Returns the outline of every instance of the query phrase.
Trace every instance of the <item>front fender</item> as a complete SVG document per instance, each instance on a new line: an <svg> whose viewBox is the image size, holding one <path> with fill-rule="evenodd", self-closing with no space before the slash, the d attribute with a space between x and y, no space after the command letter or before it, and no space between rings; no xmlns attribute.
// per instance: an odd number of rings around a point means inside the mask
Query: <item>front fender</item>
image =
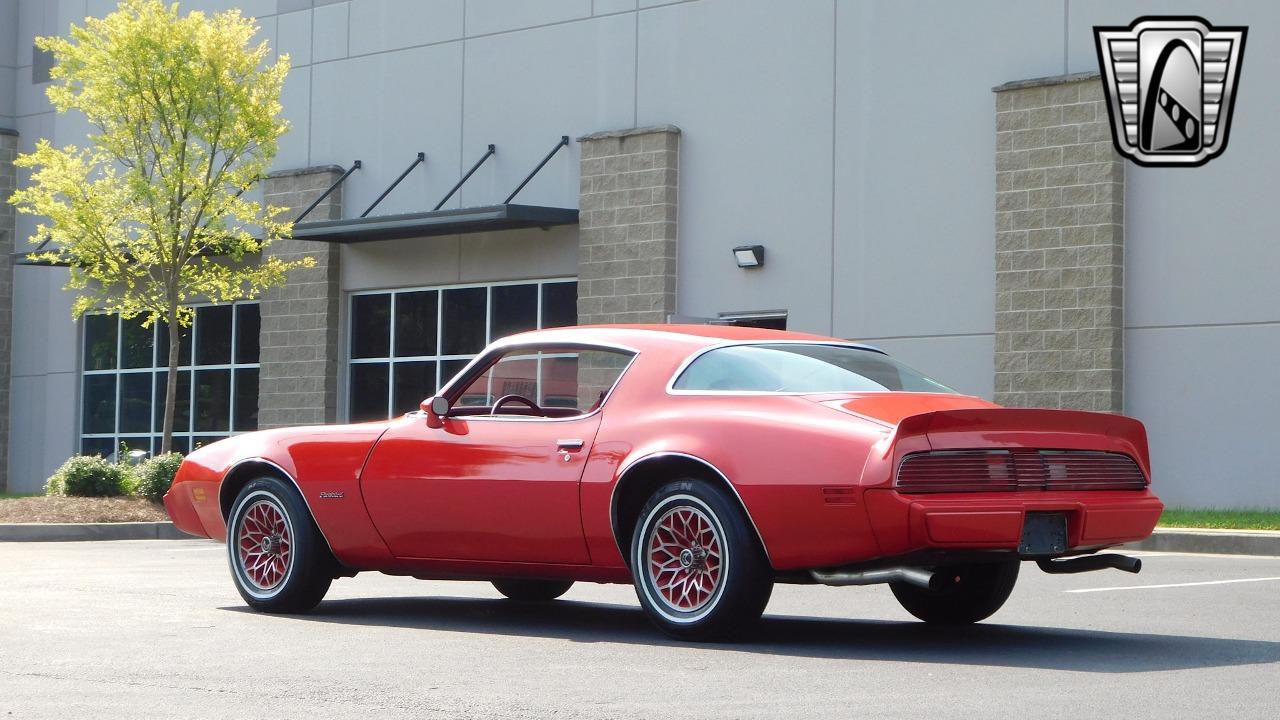
<svg viewBox="0 0 1280 720"><path fill-rule="evenodd" d="M267 431L233 437L199 449L186 458L165 501L172 517L188 517L193 513L198 519L202 535L224 542L227 534L227 517L236 496L245 484L265 474L280 476L298 489L337 560L352 568L386 567L392 560L390 554L367 513L360 490L361 475L369 453L388 426L380 423L348 426L323 426Z"/></svg>

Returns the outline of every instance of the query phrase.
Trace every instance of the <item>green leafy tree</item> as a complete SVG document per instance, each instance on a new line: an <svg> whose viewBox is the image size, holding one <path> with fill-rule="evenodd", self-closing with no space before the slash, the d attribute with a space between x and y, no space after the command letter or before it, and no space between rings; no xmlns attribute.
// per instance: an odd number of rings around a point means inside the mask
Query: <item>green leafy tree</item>
<svg viewBox="0 0 1280 720"><path fill-rule="evenodd" d="M159 0L124 0L112 14L71 28L69 37L38 37L36 44L55 58L48 98L58 112L81 112L93 128L86 147L55 147L42 139L32 153L20 156L16 164L33 170L30 187L14 192L10 200L22 212L45 218L30 241L38 246L34 261L70 266L68 289L79 291L72 311L75 318L94 308L118 313L127 319L142 317L146 327L160 320L169 326L168 375L161 452L168 453L172 443L180 338L177 328L189 326L194 313L187 304L201 299L217 303L255 297L264 289L281 284L293 267L315 265L311 258L291 263L260 254L272 239L289 235L291 225L274 220L280 211L254 200L250 190L265 176L288 123L279 117L281 89L290 63L285 54L269 66L267 43L251 44L258 28L236 10L208 16L198 11L181 16L176 3L166 6Z"/></svg>

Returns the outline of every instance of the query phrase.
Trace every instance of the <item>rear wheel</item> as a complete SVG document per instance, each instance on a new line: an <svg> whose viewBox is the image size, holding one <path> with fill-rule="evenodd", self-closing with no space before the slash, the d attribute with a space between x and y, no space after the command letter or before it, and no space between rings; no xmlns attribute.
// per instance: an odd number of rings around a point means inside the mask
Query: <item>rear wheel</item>
<svg viewBox="0 0 1280 720"><path fill-rule="evenodd" d="M975 623L992 615L1002 606L1010 595L1017 579L1020 563L1016 560L993 563L941 566L934 571L948 581L941 590L929 590L904 583L891 583L891 590L903 608L916 617L928 623L957 625Z"/></svg>
<svg viewBox="0 0 1280 720"><path fill-rule="evenodd" d="M493 585L501 594L510 599L523 602L548 602L556 599L565 594L573 585L573 581L538 580L534 579L504 579L491 581Z"/></svg>
<svg viewBox="0 0 1280 720"><path fill-rule="evenodd" d="M640 511L633 533L630 555L632 572L639 600L650 620L668 635L685 640L729 639L742 633L758 621L772 592L772 571L756 538L735 500L711 483L697 479L682 479L659 488Z"/></svg>
<svg viewBox="0 0 1280 720"><path fill-rule="evenodd" d="M277 613L300 613L314 608L323 598L330 586L336 565L305 504L294 488L278 478L264 477L249 482L238 495L228 522L227 546L232 574L237 589L247 604L258 611Z"/></svg>

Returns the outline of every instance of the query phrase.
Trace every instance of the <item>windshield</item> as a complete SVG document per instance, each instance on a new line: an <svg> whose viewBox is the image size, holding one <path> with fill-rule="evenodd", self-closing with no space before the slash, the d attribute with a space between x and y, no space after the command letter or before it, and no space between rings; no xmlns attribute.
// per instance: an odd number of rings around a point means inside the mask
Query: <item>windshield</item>
<svg viewBox="0 0 1280 720"><path fill-rule="evenodd" d="M877 351L842 345L790 343L785 344L735 345L710 350L694 360L676 380L672 389L691 391L768 392L785 393L870 392L894 391L956 393L949 388Z"/></svg>

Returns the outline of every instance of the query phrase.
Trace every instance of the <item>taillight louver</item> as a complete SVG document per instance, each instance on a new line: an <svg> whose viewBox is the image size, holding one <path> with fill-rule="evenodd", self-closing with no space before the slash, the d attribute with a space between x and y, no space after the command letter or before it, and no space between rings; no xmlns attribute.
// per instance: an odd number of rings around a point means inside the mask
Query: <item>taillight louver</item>
<svg viewBox="0 0 1280 720"><path fill-rule="evenodd" d="M1069 450L994 449L978 450L933 451L907 455L899 466L896 484L898 491L909 493L1028 491L1065 490L1140 490L1146 487L1147 481L1137 463L1129 456L1117 453Z"/></svg>

